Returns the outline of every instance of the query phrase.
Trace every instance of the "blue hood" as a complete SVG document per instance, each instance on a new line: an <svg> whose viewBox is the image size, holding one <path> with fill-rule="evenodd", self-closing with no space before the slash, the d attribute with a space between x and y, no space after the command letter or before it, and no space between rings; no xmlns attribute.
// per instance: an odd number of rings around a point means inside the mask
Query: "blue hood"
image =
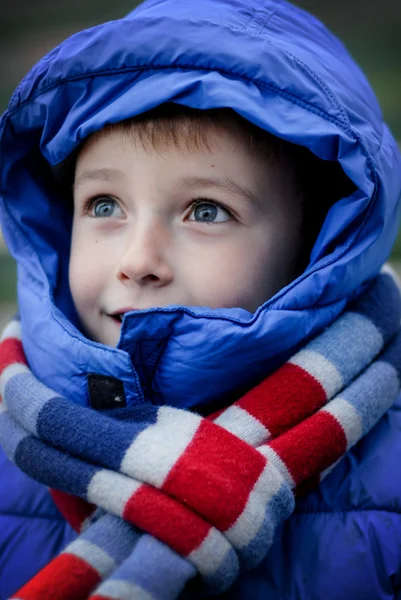
<svg viewBox="0 0 401 600"><path fill-rule="evenodd" d="M280 0L149 0L123 19L110 22L72 36L40 61L18 86L0 123L1 187L1 223L9 249L18 262L18 293L25 351L32 369L44 383L76 402L88 404L88 373L109 376L122 380L128 404L146 401L190 407L229 401L264 377L312 335L332 321L367 280L376 274L389 254L397 232L401 184L401 160L397 146L382 119L381 112L366 79L339 42L314 17ZM229 107L258 126L289 141L306 146L321 159L337 160L357 190L332 206L312 252L311 261L305 273L250 315L246 310L169 307L127 314L117 349L87 340L78 329L67 278L72 215L70 207L58 193L49 168L61 163L82 140L105 125L139 114L167 101L202 109Z"/></svg>

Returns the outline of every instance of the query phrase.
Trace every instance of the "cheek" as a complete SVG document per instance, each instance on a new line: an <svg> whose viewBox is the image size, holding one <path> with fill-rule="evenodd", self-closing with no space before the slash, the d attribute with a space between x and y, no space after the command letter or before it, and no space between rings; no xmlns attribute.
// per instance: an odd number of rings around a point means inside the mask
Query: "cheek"
<svg viewBox="0 0 401 600"><path fill-rule="evenodd" d="M266 267L265 254L260 252L260 248L256 247L247 238L246 243L241 243L241 240L224 240L221 244L215 244L206 252L202 251L199 256L184 254L186 264L184 280L191 283L191 290L193 297L193 303L208 306L212 308L235 307L250 309L255 293L259 296L258 286L266 286L266 281L261 281L262 270L265 280L269 278L266 274Z"/></svg>
<svg viewBox="0 0 401 600"><path fill-rule="evenodd" d="M92 288L91 277L88 277L86 268L85 267L85 260L79 260L75 257L71 255L69 270L69 281L71 293L76 307L78 311L88 302L88 296L92 296Z"/></svg>
<svg viewBox="0 0 401 600"><path fill-rule="evenodd" d="M102 262L96 252L96 244L89 244L76 235L72 240L69 270L69 281L71 293L75 304L78 310L93 304L102 287L105 271L102 267Z"/></svg>
<svg viewBox="0 0 401 600"><path fill-rule="evenodd" d="M193 293L196 297L196 303L214 308L223 307L241 307L253 312L283 287L289 283L292 278L292 266L295 250L284 235L278 235L267 226L260 229L256 228L251 234L231 240L225 240L209 249L207 253L198 258L186 255L186 266L187 280L191 280Z"/></svg>

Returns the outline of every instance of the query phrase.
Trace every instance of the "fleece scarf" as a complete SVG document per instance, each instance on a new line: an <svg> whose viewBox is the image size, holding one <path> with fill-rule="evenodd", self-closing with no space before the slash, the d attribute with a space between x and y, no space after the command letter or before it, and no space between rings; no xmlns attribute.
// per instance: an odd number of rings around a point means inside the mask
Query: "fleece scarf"
<svg viewBox="0 0 401 600"><path fill-rule="evenodd" d="M102 413L67 400L45 386L31 373L23 352L19 323L15 320L5 329L0 347L0 441L9 459L28 475L53 489L53 496L60 509L81 535L13 596L14 599L167 600L177 598L189 582L196 595L214 595L227 590L244 570L251 569L263 559L272 543L277 527L293 513L295 492L319 482L344 454L373 427L399 394L401 375L400 293L391 275L382 272L334 323L236 403L209 418L173 407L145 405Z"/></svg>

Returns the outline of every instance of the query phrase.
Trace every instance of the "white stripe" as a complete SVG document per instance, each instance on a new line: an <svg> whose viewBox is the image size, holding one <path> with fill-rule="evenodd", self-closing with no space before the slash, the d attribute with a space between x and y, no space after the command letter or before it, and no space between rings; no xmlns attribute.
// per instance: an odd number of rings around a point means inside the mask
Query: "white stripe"
<svg viewBox="0 0 401 600"><path fill-rule="evenodd" d="M92 478L88 486L87 493L87 497L89 501L119 516L122 516L126 503L131 496L141 487L141 483L130 479L121 474L106 470L99 470Z"/></svg>
<svg viewBox="0 0 401 600"><path fill-rule="evenodd" d="M6 339L13 338L20 340L21 340L21 328L20 321L14 320L12 320L5 328L3 332L0 337L0 343Z"/></svg>
<svg viewBox="0 0 401 600"><path fill-rule="evenodd" d="M318 352L306 348L297 353L289 362L302 368L318 381L325 391L327 399L332 398L343 386L343 378L335 365Z"/></svg>
<svg viewBox="0 0 401 600"><path fill-rule="evenodd" d="M270 438L270 434L267 428L258 420L245 410L236 405L232 405L216 418L214 422L254 447L266 442Z"/></svg>
<svg viewBox="0 0 401 600"><path fill-rule="evenodd" d="M222 534L222 533L213 527L211 527L208 534L199 547L194 550L188 555L188 559L197 569L203 576L213 575L220 567L231 550L231 546Z"/></svg>
<svg viewBox="0 0 401 600"><path fill-rule="evenodd" d="M109 579L98 587L93 594L96 595L100 595L117 600L155 600L153 595L152 595L143 588L135 584L132 584L125 580Z"/></svg>
<svg viewBox="0 0 401 600"><path fill-rule="evenodd" d="M235 522L224 534L234 547L238 549L246 547L254 538L257 534L264 521L266 513L266 506L283 484L283 479L280 473L268 461L265 467L249 496L247 503L242 513Z"/></svg>
<svg viewBox="0 0 401 600"><path fill-rule="evenodd" d="M267 444L257 449L262 455L266 457L271 464L278 470L281 475L291 488L291 489L295 487L295 483L292 477L285 464L276 452Z"/></svg>
<svg viewBox="0 0 401 600"><path fill-rule="evenodd" d="M159 488L162 486L171 469L192 440L202 420L201 416L166 406L159 408L157 422L153 425L149 426L137 436L126 452L120 467L120 471Z"/></svg>
<svg viewBox="0 0 401 600"><path fill-rule="evenodd" d="M4 402L3 403L1 396L0 398L0 415L5 412L7 411L7 409Z"/></svg>
<svg viewBox="0 0 401 600"><path fill-rule="evenodd" d="M103 578L108 576L116 568L116 564L113 558L108 555L104 550L87 540L79 538L73 542L65 549L64 554L70 554L78 557L84 560L94 568Z"/></svg>
<svg viewBox="0 0 401 600"><path fill-rule="evenodd" d="M14 376L18 374L25 373L30 373L29 368L25 364L19 363L13 363L4 369L0 377L0 395L4 398L4 391L7 384L10 379Z"/></svg>
<svg viewBox="0 0 401 600"><path fill-rule="evenodd" d="M380 271L380 273L386 274L391 276L394 281L394 282L398 288L398 289L401 294L401 281L397 273L393 267L388 263L385 263L382 267Z"/></svg>
<svg viewBox="0 0 401 600"><path fill-rule="evenodd" d="M321 411L331 414L336 419L343 429L347 440L347 450L358 441L362 435L363 430L363 426L361 418L358 412L353 405L343 398L342 397L338 397Z"/></svg>

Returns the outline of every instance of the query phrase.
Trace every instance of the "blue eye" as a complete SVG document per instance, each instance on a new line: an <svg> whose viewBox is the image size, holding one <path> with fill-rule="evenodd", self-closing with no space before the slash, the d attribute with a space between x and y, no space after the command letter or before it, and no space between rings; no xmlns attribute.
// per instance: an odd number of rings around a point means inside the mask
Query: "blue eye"
<svg viewBox="0 0 401 600"><path fill-rule="evenodd" d="M117 202L111 198L103 197L94 200L92 204L91 209L92 216L100 218L121 216L123 215L122 211Z"/></svg>
<svg viewBox="0 0 401 600"><path fill-rule="evenodd" d="M215 203L210 201L198 201L193 208L190 214L189 220L198 222L207 223L220 223L230 221L231 217L228 211L222 207Z"/></svg>

